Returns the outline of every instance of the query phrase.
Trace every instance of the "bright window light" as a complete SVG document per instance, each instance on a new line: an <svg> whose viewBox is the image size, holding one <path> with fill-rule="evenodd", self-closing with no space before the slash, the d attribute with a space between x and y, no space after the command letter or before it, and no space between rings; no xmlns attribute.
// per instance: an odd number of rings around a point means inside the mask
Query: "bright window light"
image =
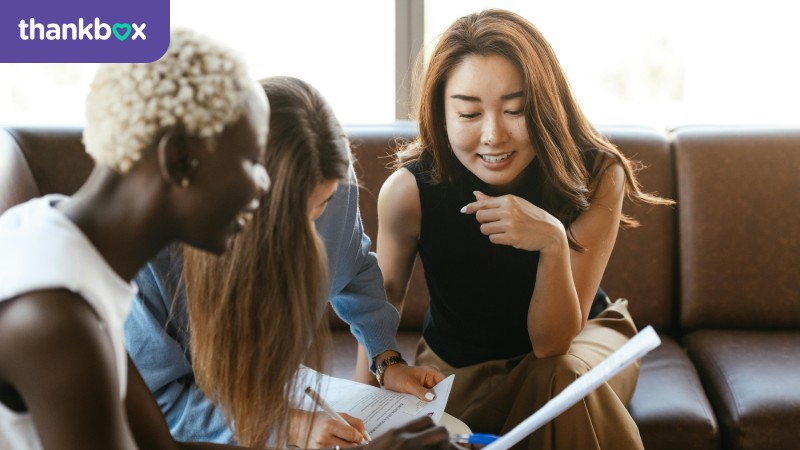
<svg viewBox="0 0 800 450"><path fill-rule="evenodd" d="M395 58L394 3L390 1L348 0L344 3L306 0L282 1L220 0L171 0L171 25L190 27L217 38L241 52L247 60L254 78L278 75L289 75L304 79L319 89L333 106L338 118L345 123L386 123L394 120L394 84ZM96 65L92 64L0 64L0 124L79 124L83 122L83 105Z"/></svg>
<svg viewBox="0 0 800 450"><path fill-rule="evenodd" d="M686 124L800 124L800 32L791 1L766 0L756 3L737 0L673 0L669 1L609 0L534 1L528 0L425 0L424 42L430 42L457 17L488 7L506 8L527 17L542 31L556 51L585 113L596 124L639 124L665 128ZM277 75L290 75L305 79L317 87L331 103L341 121L347 124L388 123L395 118L395 1L383 0L345 0L338 2L303 0L284 2L241 0L171 0L171 24L188 26L213 35L245 54L255 78ZM0 64L0 124L82 124L83 104L95 64Z"/></svg>
<svg viewBox="0 0 800 450"><path fill-rule="evenodd" d="M756 3L737 0L678 0L662 1L616 0L531 1L527 0L460 0L456 2L444 0L425 0L425 43L430 42L456 18L486 8L503 8L519 13L539 28L554 49L587 116L595 123L642 124L661 128L687 124L800 124L800 27L795 26L797 16L793 3L780 0L766 0Z"/></svg>

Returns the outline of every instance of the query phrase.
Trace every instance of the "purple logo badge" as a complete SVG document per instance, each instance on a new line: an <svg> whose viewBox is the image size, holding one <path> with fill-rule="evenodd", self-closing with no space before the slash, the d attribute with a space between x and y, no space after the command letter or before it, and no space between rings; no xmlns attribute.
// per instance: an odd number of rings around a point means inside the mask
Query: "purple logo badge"
<svg viewBox="0 0 800 450"><path fill-rule="evenodd" d="M4 2L4 11L0 18L0 62L93 63L151 62L160 58L167 50L169 43L169 0L140 0L136 1L100 0L27 0Z"/></svg>

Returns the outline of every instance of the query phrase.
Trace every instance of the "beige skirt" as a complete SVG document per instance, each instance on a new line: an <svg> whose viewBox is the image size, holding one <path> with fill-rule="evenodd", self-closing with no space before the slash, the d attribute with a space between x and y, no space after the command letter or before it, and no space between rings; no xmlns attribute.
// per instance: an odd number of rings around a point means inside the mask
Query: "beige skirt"
<svg viewBox="0 0 800 450"><path fill-rule="evenodd" d="M444 374L456 374L446 412L462 420L475 432L502 434L521 422L578 377L596 365L628 341L637 331L627 308L627 300L619 299L597 317L589 321L579 335L575 338L567 355L538 359L532 353L506 360L495 360L460 368L453 368L436 355L422 338L417 349L416 364L437 366ZM624 370L569 409L516 446L517 449L643 449L638 429L626 408L635 388L639 370L638 361Z"/></svg>

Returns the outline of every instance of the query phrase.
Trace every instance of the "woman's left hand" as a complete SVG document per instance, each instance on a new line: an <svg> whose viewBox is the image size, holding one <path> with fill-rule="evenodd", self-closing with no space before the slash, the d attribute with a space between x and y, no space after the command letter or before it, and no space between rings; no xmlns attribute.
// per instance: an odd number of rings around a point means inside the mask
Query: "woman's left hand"
<svg viewBox="0 0 800 450"><path fill-rule="evenodd" d="M483 234L488 236L492 243L511 246L515 248L531 251L545 251L550 248L559 248L566 239L566 233L563 224L553 216L544 210L519 197L512 195L506 195L499 197L492 197L475 190L476 201L468 204L461 211L466 214L475 214L476 218L481 225L480 229Z"/></svg>
<svg viewBox="0 0 800 450"><path fill-rule="evenodd" d="M384 383L384 387L393 391L411 394L424 401L431 401L435 398L433 393L430 389L446 377L437 369L430 366L408 366L404 364L394 364L386 368L383 379Z"/></svg>

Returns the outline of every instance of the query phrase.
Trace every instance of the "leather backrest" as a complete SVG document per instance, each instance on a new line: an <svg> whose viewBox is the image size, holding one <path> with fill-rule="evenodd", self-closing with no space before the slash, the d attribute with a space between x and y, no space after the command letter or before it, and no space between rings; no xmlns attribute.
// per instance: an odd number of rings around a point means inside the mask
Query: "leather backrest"
<svg viewBox="0 0 800 450"><path fill-rule="evenodd" d="M627 297L631 313L638 327L651 325L659 331L665 332L674 331L677 314L675 306L678 293L677 280L677 261L676 242L677 238L676 207L637 205L626 202L622 211L641 222L640 228L620 229L614 249L600 285L612 299ZM667 136L663 133L644 127L601 127L600 131L606 136L629 158L642 164L637 177L644 191L675 200L673 157Z"/></svg>
<svg viewBox="0 0 800 450"><path fill-rule="evenodd" d="M417 136L416 124L412 122L397 122L389 125L351 126L346 128L356 162L355 165L361 187L359 203L365 230L372 240L374 251L376 242L378 225L377 210L377 196L384 181L393 172L389 167L392 157L400 142L411 140ZM400 329L421 329L429 299L421 263L417 257L401 317Z"/></svg>
<svg viewBox="0 0 800 450"><path fill-rule="evenodd" d="M83 184L94 166L93 161L89 155L85 153L81 140L81 128L29 127L11 127L0 131L0 184L0 212L16 204L38 196L53 193L72 194Z"/></svg>
<svg viewBox="0 0 800 450"><path fill-rule="evenodd" d="M676 169L678 181L681 282L681 325L688 330L701 327L797 328L800 324L800 170L800 129L760 128L719 128L687 127L675 130Z"/></svg>
<svg viewBox="0 0 800 450"><path fill-rule="evenodd" d="M643 227L621 231L602 284L612 298L623 297L630 299L630 308L639 326L650 324L663 332L670 327L674 316L675 278L675 210L665 207L642 207L626 204L625 211L639 219ZM0 193L0 211L33 197L55 192L69 194L77 190L91 171L94 162L83 150L80 128L10 128L0 133L0 174L4 183ZM413 139L417 132L414 122L398 122L389 125L347 126L346 130L351 141L360 183L360 204L365 230L373 240L373 249L377 235L377 195L390 170L391 156L400 141ZM640 172L640 179L645 189L674 199L672 157L667 139L663 134L647 128L635 127L606 127L601 130L627 155L642 162L648 168ZM421 264L417 261L402 314L401 329L420 329L429 302ZM332 318L334 325L342 326L338 319Z"/></svg>
<svg viewBox="0 0 800 450"><path fill-rule="evenodd" d="M15 205L40 195L37 185L23 153L14 137L6 130L0 130L0 213Z"/></svg>

